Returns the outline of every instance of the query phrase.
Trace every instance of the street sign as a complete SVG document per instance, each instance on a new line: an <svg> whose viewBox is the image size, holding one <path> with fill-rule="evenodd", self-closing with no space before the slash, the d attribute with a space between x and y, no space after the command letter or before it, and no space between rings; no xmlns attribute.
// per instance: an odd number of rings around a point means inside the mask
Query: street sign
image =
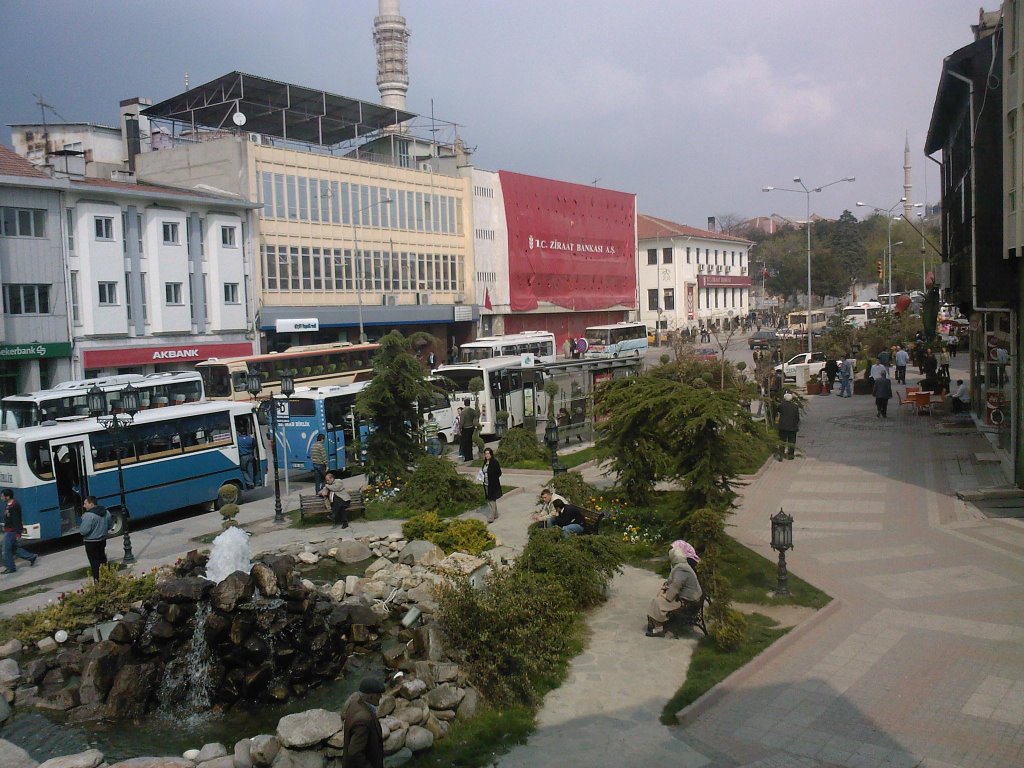
<svg viewBox="0 0 1024 768"><path fill-rule="evenodd" d="M279 424L289 422L290 418L289 405L290 405L288 400L275 400L276 414L276 419Z"/></svg>

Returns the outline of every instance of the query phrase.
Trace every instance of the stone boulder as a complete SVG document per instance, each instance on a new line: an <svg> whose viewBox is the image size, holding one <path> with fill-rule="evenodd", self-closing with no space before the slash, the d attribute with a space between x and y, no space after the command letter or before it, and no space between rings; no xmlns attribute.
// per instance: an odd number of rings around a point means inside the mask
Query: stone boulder
<svg viewBox="0 0 1024 768"><path fill-rule="evenodd" d="M18 662L12 658L4 658L0 660L0 686L13 687L22 677Z"/></svg>
<svg viewBox="0 0 1024 768"><path fill-rule="evenodd" d="M384 762L384 768L398 768L404 765L413 759L414 753L409 749L404 747L393 754L386 756Z"/></svg>
<svg viewBox="0 0 1024 768"><path fill-rule="evenodd" d="M464 696L457 709L459 717L465 719L472 719L477 713L480 703L480 697L478 692L472 688L468 688L464 690Z"/></svg>
<svg viewBox="0 0 1024 768"><path fill-rule="evenodd" d="M36 708L63 712L75 708L80 704L79 695L79 688L71 686L65 686L42 697L35 702Z"/></svg>
<svg viewBox="0 0 1024 768"><path fill-rule="evenodd" d="M111 631L108 639L118 643L130 644L135 642L142 633L144 626L144 620L141 615L133 612L128 612L121 620L116 623Z"/></svg>
<svg viewBox="0 0 1024 768"><path fill-rule="evenodd" d="M336 561L345 564L359 563L372 557L372 553L367 545L361 541L355 540L344 540L339 541L333 556Z"/></svg>
<svg viewBox="0 0 1024 768"><path fill-rule="evenodd" d="M280 743L275 736L267 734L262 734L251 738L249 741L249 753L254 765L260 768L266 768L271 765L280 748Z"/></svg>
<svg viewBox="0 0 1024 768"><path fill-rule="evenodd" d="M446 710L455 709L461 702L465 695L464 690L458 688L447 684L442 684L427 693L425 698L430 708L437 710Z"/></svg>
<svg viewBox="0 0 1024 768"><path fill-rule="evenodd" d="M298 750L298 751L281 748L273 762L271 768L324 768L325 762L324 756L319 752L315 750Z"/></svg>
<svg viewBox="0 0 1024 768"><path fill-rule="evenodd" d="M432 747L434 740L434 735L427 729L414 724L408 730L405 740L405 746L414 752L419 752Z"/></svg>
<svg viewBox="0 0 1024 768"><path fill-rule="evenodd" d="M91 749L84 752L75 754L52 758L40 764L39 768L95 768L103 762L104 758L103 753L95 749Z"/></svg>
<svg viewBox="0 0 1024 768"><path fill-rule="evenodd" d="M336 712L320 709L315 709L289 715L281 718L277 727L277 737L283 747L300 749L313 746L327 739L342 728L343 724L340 715Z"/></svg>
<svg viewBox="0 0 1024 768"><path fill-rule="evenodd" d="M235 571L227 576L211 590L210 600L213 607L226 613L231 613L239 603L249 601L254 594L255 586L248 573L241 571Z"/></svg>
<svg viewBox="0 0 1024 768"><path fill-rule="evenodd" d="M383 747L385 753L390 754L396 752L405 746L406 729L398 729L391 731L388 737L384 740Z"/></svg>
<svg viewBox="0 0 1024 768"><path fill-rule="evenodd" d="M439 562L445 558L445 553L441 548L431 542L422 540L409 541L399 552L398 557L399 563L410 565L431 565Z"/></svg>
<svg viewBox="0 0 1024 768"><path fill-rule="evenodd" d="M6 658L18 654L23 648L22 642L16 638L13 638L1 644L0 645L0 658Z"/></svg>
<svg viewBox="0 0 1024 768"><path fill-rule="evenodd" d="M162 600L173 603L192 602L199 602L214 586L212 582L206 579L195 577L171 579L158 584L157 589L159 595Z"/></svg>
<svg viewBox="0 0 1024 768"><path fill-rule="evenodd" d="M44 654L53 652L57 650L59 646L55 639L49 636L47 636L36 642L36 647L39 652Z"/></svg>
<svg viewBox="0 0 1024 768"><path fill-rule="evenodd" d="M234 768L252 768L253 762L250 753L250 739L244 738L234 744L233 755L233 762Z"/></svg>
<svg viewBox="0 0 1024 768"><path fill-rule="evenodd" d="M12 743L0 738L0 765L4 768L36 768L37 763L26 751Z"/></svg>
<svg viewBox="0 0 1024 768"><path fill-rule="evenodd" d="M205 744L199 751L193 760L197 763L202 763L227 756L227 748L221 743L214 742Z"/></svg>
<svg viewBox="0 0 1024 768"><path fill-rule="evenodd" d="M399 696L410 701L419 697L426 693L427 689L427 684L422 680L415 678L405 678L402 683L398 691Z"/></svg>
<svg viewBox="0 0 1024 768"><path fill-rule="evenodd" d="M268 597L274 597L278 595L280 591L280 587L277 576L272 568L268 565L262 562L258 562L250 569L250 575L256 587L263 596Z"/></svg>
<svg viewBox="0 0 1024 768"><path fill-rule="evenodd" d="M283 554L268 554L260 558L261 562L271 568L277 579L279 590L287 590L290 585L291 575L295 567L295 559L291 555Z"/></svg>
<svg viewBox="0 0 1024 768"><path fill-rule="evenodd" d="M197 768L236 768L233 755L226 755L209 760L195 763Z"/></svg>
<svg viewBox="0 0 1024 768"><path fill-rule="evenodd" d="M144 716L150 692L159 685L160 671L156 664L150 663L141 664L127 664L118 671L106 699L107 705L107 713L108 717L133 719Z"/></svg>
<svg viewBox="0 0 1024 768"><path fill-rule="evenodd" d="M12 715L12 709L6 698L7 697L0 696L0 724L3 724Z"/></svg>
<svg viewBox="0 0 1024 768"><path fill-rule="evenodd" d="M390 567L392 564L388 558L384 557L380 557L376 560L365 569L364 574L367 578L373 576L380 571Z"/></svg>
<svg viewBox="0 0 1024 768"><path fill-rule="evenodd" d="M339 603L343 601L347 594L346 587L346 582L343 580L338 580L327 589L327 594L333 602Z"/></svg>
<svg viewBox="0 0 1024 768"><path fill-rule="evenodd" d="M318 554L311 552L302 552L297 555L297 560L303 564L312 565L318 563L320 559Z"/></svg>
<svg viewBox="0 0 1024 768"><path fill-rule="evenodd" d="M182 757L176 757L166 756L164 757L137 757L118 762L108 767L110 768L194 768L193 762Z"/></svg>
<svg viewBox="0 0 1024 768"><path fill-rule="evenodd" d="M93 645L83 660L79 694L83 704L99 703L105 700L118 673L130 654L131 647L106 640Z"/></svg>

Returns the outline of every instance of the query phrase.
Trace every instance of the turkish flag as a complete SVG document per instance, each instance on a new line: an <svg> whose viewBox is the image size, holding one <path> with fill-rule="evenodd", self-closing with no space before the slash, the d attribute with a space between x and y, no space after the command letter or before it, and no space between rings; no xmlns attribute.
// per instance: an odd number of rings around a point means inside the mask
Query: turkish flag
<svg viewBox="0 0 1024 768"><path fill-rule="evenodd" d="M483 305L488 311L493 309L491 301L489 295L489 290L485 288L485 293Z"/></svg>

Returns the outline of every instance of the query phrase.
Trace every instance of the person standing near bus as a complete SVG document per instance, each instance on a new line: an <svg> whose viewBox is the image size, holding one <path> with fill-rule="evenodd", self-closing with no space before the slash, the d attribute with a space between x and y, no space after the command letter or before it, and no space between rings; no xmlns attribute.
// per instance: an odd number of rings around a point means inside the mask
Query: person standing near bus
<svg viewBox="0 0 1024 768"><path fill-rule="evenodd" d="M427 453L432 456L441 456L439 437L439 426L432 412L427 414L423 429Z"/></svg>
<svg viewBox="0 0 1024 768"><path fill-rule="evenodd" d="M105 552L106 538L112 524L112 519L107 509L98 503L95 497L90 495L83 502L84 512L82 516L79 531L83 540L91 574L94 582L99 582L100 567L108 562Z"/></svg>
<svg viewBox="0 0 1024 768"><path fill-rule="evenodd" d="M8 488L0 492L4 505L3 530L4 534L3 545L3 562L5 567L0 573L7 574L16 572L15 557L19 557L28 561L30 566L34 566L38 556L24 549L20 544L20 539L24 531L21 504L15 500L13 491Z"/></svg>
<svg viewBox="0 0 1024 768"><path fill-rule="evenodd" d="M328 458L324 434L318 434L310 452L310 457L314 472L315 488L315 493L319 494L325 483L325 477L327 473L327 466Z"/></svg>
<svg viewBox="0 0 1024 768"><path fill-rule="evenodd" d="M240 429L238 433L238 445L240 464L243 479L244 489L248 490L255 487L255 441L254 436L247 431Z"/></svg>
<svg viewBox="0 0 1024 768"><path fill-rule="evenodd" d="M463 460L468 462L473 460L473 441L474 433L477 427L479 416L477 411L468 399L464 401L465 405L462 411L460 441L461 449Z"/></svg>

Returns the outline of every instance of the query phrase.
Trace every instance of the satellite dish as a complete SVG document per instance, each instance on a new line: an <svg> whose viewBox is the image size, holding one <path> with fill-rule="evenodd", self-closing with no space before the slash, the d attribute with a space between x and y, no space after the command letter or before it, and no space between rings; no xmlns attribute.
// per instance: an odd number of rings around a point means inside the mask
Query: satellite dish
<svg viewBox="0 0 1024 768"><path fill-rule="evenodd" d="M232 120L236 126L241 127L245 125L247 119L245 115L239 111L236 111L232 116Z"/></svg>

